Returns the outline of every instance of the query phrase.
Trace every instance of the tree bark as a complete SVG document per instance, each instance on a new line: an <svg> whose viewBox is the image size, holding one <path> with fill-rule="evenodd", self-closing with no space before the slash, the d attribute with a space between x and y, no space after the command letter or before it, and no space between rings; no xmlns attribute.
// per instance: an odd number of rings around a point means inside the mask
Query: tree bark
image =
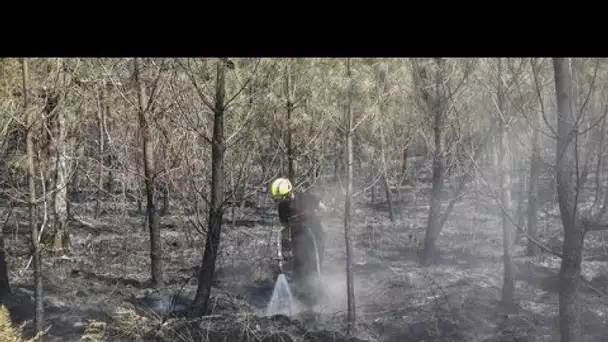
<svg viewBox="0 0 608 342"><path fill-rule="evenodd" d="M503 85L502 76L503 72L502 59L498 59L498 65L497 90L497 102L499 113L498 123L499 127L499 143L496 147L497 156L500 161L497 166L501 193L501 200L504 211L501 213L503 230L503 276L502 303L505 309L510 310L513 308L514 292L514 266L512 254L512 247L514 239L514 230L509 216L512 210L511 187L511 176L509 171L511 168L509 150L509 139L507 127L507 116L505 102L505 95Z"/></svg>
<svg viewBox="0 0 608 342"><path fill-rule="evenodd" d="M38 225L36 217L36 198L34 153L34 143L33 139L34 129L34 111L29 109L29 103L28 64L25 58L22 61L22 82L24 97L24 106L23 110L26 117L27 132L26 133L26 147L28 171L29 205L29 222L31 234L31 242L33 261L34 274L35 300L35 310L34 325L37 333L43 331L44 317L43 293L41 252L40 249Z"/></svg>
<svg viewBox="0 0 608 342"><path fill-rule="evenodd" d="M434 98L424 93L429 107L433 110L434 122L433 121L434 141L433 166L432 181L431 200L427 223L427 230L425 238L421 261L421 265L427 265L433 262L436 258L436 241L440 233L441 228L440 223L441 197L444 187L444 177L445 169L443 157L442 136L445 106L443 100L442 86L444 77L443 72L443 62L440 58L436 60L437 68L435 75L435 94ZM423 84L428 83L423 80Z"/></svg>
<svg viewBox="0 0 608 342"><path fill-rule="evenodd" d="M54 112L52 124L52 129L55 141L55 163L54 182L55 188L53 204L54 223L53 232L54 239L53 244L53 249L56 254L70 249L70 241L68 227L68 209L69 203L67 195L68 179L68 173L66 159L66 124L65 111L60 107ZM56 103L60 102L60 96L56 93Z"/></svg>
<svg viewBox="0 0 608 342"><path fill-rule="evenodd" d="M535 256L540 252L539 247L531 241L538 239L538 185L541 168L540 150L539 141L539 132L542 122L542 112L537 112L537 127L533 128L532 151L530 162L530 169L528 190L527 229L527 233L531 239L528 239L526 253L527 256Z"/></svg>
<svg viewBox="0 0 608 342"><path fill-rule="evenodd" d="M98 139L98 161L99 165L98 174L98 181L97 188L96 205L94 213L94 218L97 219L100 215L102 196L104 176L104 156L105 152L104 147L104 127L105 115L104 111L105 107L105 92L103 84L99 90L99 104L97 110L97 117Z"/></svg>
<svg viewBox="0 0 608 342"><path fill-rule="evenodd" d="M600 203L602 188L602 184L601 177L603 169L604 157L604 150L605 138L608 133L606 130L606 124L607 120L605 117L602 121L601 129L600 130L599 149L597 157L596 167L595 174L595 191L594 206L598 206Z"/></svg>
<svg viewBox="0 0 608 342"><path fill-rule="evenodd" d="M578 221L577 205L576 200L578 190L576 186L575 140L575 120L572 109L571 90L571 82L567 58L553 58L553 62L557 105L557 119L556 172L558 198L561 217L564 231L563 256L559 276L559 323L562 342L574 342L583 340L580 317L580 306L578 294L580 286L580 279L584 231Z"/></svg>
<svg viewBox="0 0 608 342"><path fill-rule="evenodd" d="M389 220L394 223L395 221L392 196L388 180L385 145L386 144L385 139L384 131L382 123L380 123L380 144L381 162L382 166L381 170L382 174L381 175L383 186L384 186L386 199L389 212ZM379 96L381 116L387 115L387 107L384 95L388 93L388 85L386 80L386 76L387 71L380 69L378 71L378 94Z"/></svg>
<svg viewBox="0 0 608 342"><path fill-rule="evenodd" d="M161 287L164 283L162 261L162 249L160 233L157 216L155 198L155 166L151 127L146 117L148 105L146 97L146 89L144 81L141 78L141 68L139 58L134 58L134 74L138 92L138 103L139 107L138 114L143 147L143 158L145 183L147 204L147 221L150 237L151 280L152 287Z"/></svg>
<svg viewBox="0 0 608 342"><path fill-rule="evenodd" d="M352 145L353 123L352 107L354 83L351 71L350 58L346 59L346 71L348 82L348 88L346 112L345 152L346 158L347 186L345 198L344 231L346 254L347 292L347 321L349 324L349 330L353 328L356 318L353 273L351 233L350 231L352 223L352 205L353 181L352 177L353 169L353 150Z"/></svg>
<svg viewBox="0 0 608 342"><path fill-rule="evenodd" d="M517 220L517 226L522 228L526 226L525 215L525 207L527 179L527 174L525 168L526 163L523 159L515 164L519 166L514 170L519 177L518 188L518 200L516 212ZM516 235L515 239L514 244L517 244L523 236L523 234L520 230L516 230Z"/></svg>
<svg viewBox="0 0 608 342"><path fill-rule="evenodd" d="M161 209L160 212L160 216L165 216L169 214L170 201L168 184L164 181L161 185L162 203Z"/></svg>
<svg viewBox="0 0 608 342"><path fill-rule="evenodd" d="M11 206L7 215L4 225L0 229L0 303L2 303L4 298L11 293L10 282L6 257L5 249L4 228L9 220L13 210L13 207Z"/></svg>
<svg viewBox="0 0 608 342"><path fill-rule="evenodd" d="M109 87L112 87L105 82L104 81L104 86L102 89L102 93L104 96L104 102L101 104L104 106L104 110L102 111L103 117L102 128L105 133L111 132L111 128L108 123L108 119L111 118L110 94ZM106 164L105 164L108 168L108 175L106 183L106 189L109 194L114 194L115 190L115 184L114 175L112 170L116 161L116 156L109 150L106 157Z"/></svg>
<svg viewBox="0 0 608 342"><path fill-rule="evenodd" d="M402 158L402 165L401 170L402 176L401 181L401 185L404 185L407 181L407 169L408 151L408 147L406 147L403 149Z"/></svg>
<svg viewBox="0 0 608 342"><path fill-rule="evenodd" d="M47 147L48 167L45 174L49 176L44 179L47 189L52 190L49 203L51 209L52 217L49 225L49 229L42 232L42 240L46 243L52 244L52 253L60 253L68 250L70 243L68 228L69 207L68 194L68 167L66 159L66 124L65 111L61 103L63 100L60 89L53 89L45 94L45 104L44 111L46 115L49 128L46 134L49 140ZM58 77L65 76L63 75L61 62L58 62L57 69Z"/></svg>
<svg viewBox="0 0 608 342"><path fill-rule="evenodd" d="M207 236L203 260L201 270L199 274L198 286L193 305L193 312L197 315L203 315L208 312L211 287L215 271L217 255L219 250L223 215L223 191L225 179L224 170L224 157L226 146L224 132L224 117L226 90L225 89L225 77L226 59L219 59L217 62L217 72L212 147L212 170L210 207Z"/></svg>
<svg viewBox="0 0 608 342"><path fill-rule="evenodd" d="M292 126L292 117L294 105L293 92L292 76L291 59L286 60L285 81L286 110L287 118L287 130L286 139L287 155L288 179L295 184L294 154L292 138L293 131Z"/></svg>

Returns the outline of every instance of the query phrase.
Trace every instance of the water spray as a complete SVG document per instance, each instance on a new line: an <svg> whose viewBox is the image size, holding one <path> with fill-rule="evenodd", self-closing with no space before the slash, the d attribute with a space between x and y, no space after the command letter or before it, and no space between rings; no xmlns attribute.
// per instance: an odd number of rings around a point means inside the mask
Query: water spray
<svg viewBox="0 0 608 342"><path fill-rule="evenodd" d="M280 272L274 287L272 295L266 311L266 315L285 314L291 316L293 312L292 305L293 307L293 298L289 284L283 270L283 262L282 247L281 230L278 231L277 242L279 269Z"/></svg>

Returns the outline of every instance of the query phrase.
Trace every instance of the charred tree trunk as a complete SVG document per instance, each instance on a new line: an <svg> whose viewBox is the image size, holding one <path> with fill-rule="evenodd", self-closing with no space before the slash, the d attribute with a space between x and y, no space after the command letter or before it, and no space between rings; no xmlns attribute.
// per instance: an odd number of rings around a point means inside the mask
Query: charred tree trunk
<svg viewBox="0 0 608 342"><path fill-rule="evenodd" d="M583 140L579 145L579 137L582 136L578 134L574 136L574 141L576 152L576 164L578 176L576 185L575 186L581 193L587 181L590 169L588 160L592 154L590 153L591 147L589 136L589 134L583 134ZM578 124L575 124L580 127L584 121L586 127L580 129L587 132L591 130L591 124L587 117L583 115L584 108L581 107L579 99L580 99L583 92L579 84L581 81L578 71L578 62L576 58L570 60L572 92L571 100L573 107L573 115L577 118L582 118ZM578 174L578 165L582 165L583 169Z"/></svg>
<svg viewBox="0 0 608 342"><path fill-rule="evenodd" d="M310 159L311 163L311 167L309 175L310 180L310 184L316 184L318 178L320 173L320 166L321 168L320 161L318 155L317 149L313 149L311 153ZM309 136L314 136L315 132L315 121L317 117L316 113L314 109L310 109L308 103L308 99L306 102L306 107L310 112L312 120L311 121L309 131Z"/></svg>
<svg viewBox="0 0 608 342"><path fill-rule="evenodd" d="M374 183L371 187L371 204L374 204L376 201L376 186ZM373 178L373 174L371 176L370 178Z"/></svg>
<svg viewBox="0 0 608 342"><path fill-rule="evenodd" d="M141 78L140 59L134 58L134 74L137 85L139 110L138 115L143 147L143 156L144 174L147 204L147 221L150 237L151 280L152 287L158 287L164 285L162 262L162 249L160 233L157 216L155 198L155 163L151 128L146 116L148 109L148 102L146 98L146 89L144 81Z"/></svg>
<svg viewBox="0 0 608 342"><path fill-rule="evenodd" d="M347 57L346 66L346 70L348 82L348 96L345 116L346 120L345 146L347 181L347 186L345 198L344 231L346 254L347 294L347 321L349 324L349 330L353 328L353 325L356 319L353 274L352 259L353 255L351 239L352 211L352 205L353 181L352 177L353 169L353 150L352 146L353 124L352 106L354 86L351 70L350 59Z"/></svg>
<svg viewBox="0 0 608 342"><path fill-rule="evenodd" d="M532 240L538 240L538 185L541 168L541 164L539 142L539 134L537 129L535 129L533 135L533 141L532 154L530 162L530 170L528 190L527 228L527 233L530 238L527 243L526 256L536 256L540 251L538 245L532 242Z"/></svg>
<svg viewBox="0 0 608 342"><path fill-rule="evenodd" d="M105 96L103 88L100 92L99 104L97 110L98 141L99 168L98 175L97 193L96 200L96 205L94 213L94 218L97 219L100 214L103 186L104 176L104 129L103 124L105 120L104 118L105 114L104 112Z"/></svg>
<svg viewBox="0 0 608 342"><path fill-rule="evenodd" d="M9 220L12 213L13 209L12 205L11 205L4 224L0 229L0 304L11 292L7 263L5 249L4 228Z"/></svg>
<svg viewBox="0 0 608 342"><path fill-rule="evenodd" d="M537 244L533 243L532 240L537 241L538 239L538 199L539 193L538 184L541 170L540 137L539 131L543 122L543 114L540 110L536 115L536 124L533 129L532 144L532 152L530 162L530 170L528 191L527 228L527 233L530 238L527 242L526 256L534 256L539 254L540 250ZM534 64L533 66L532 64L534 77L536 77L537 71ZM539 97L539 101L543 101L543 99Z"/></svg>
<svg viewBox="0 0 608 342"><path fill-rule="evenodd" d="M392 195L390 188L390 185L387 178L386 171L383 171L382 180L385 191L385 195L386 197L389 214L389 217L390 221L394 223L395 221L394 209Z"/></svg>
<svg viewBox="0 0 608 342"><path fill-rule="evenodd" d="M115 165L116 159L116 158L113 154L109 154L106 159L106 164L108 168L108 176L105 183L106 191L110 194L115 194L116 192L114 176L113 169Z"/></svg>
<svg viewBox="0 0 608 342"><path fill-rule="evenodd" d="M64 108L58 108L53 116L52 129L55 141L55 165L54 180L55 188L53 204L54 224L53 231L53 250L57 253L69 250L70 246L70 241L68 227L68 210L69 203L67 195L68 179L68 172L66 158L66 122ZM55 95L55 102L59 102L59 95Z"/></svg>
<svg viewBox="0 0 608 342"><path fill-rule="evenodd" d="M138 215L144 215L144 210L142 201L140 180L142 176L142 171L141 173L142 165L142 160L145 158L143 152L142 154L140 150L136 150L134 154L136 166L135 188L133 193L136 198L137 212ZM138 143L141 143L142 139L142 133L140 129L135 132L135 138Z"/></svg>
<svg viewBox="0 0 608 342"><path fill-rule="evenodd" d="M107 134L111 130L109 126L108 120L111 116L110 95L109 87L112 85L106 85L102 90L102 94L104 94L104 103L102 103L104 109L102 112L103 116L103 120L102 124L103 132ZM115 183L113 171L116 161L116 156L109 150L106 157L106 165L108 168L108 175L106 183L106 189L108 193L113 194L115 193Z"/></svg>
<svg viewBox="0 0 608 342"><path fill-rule="evenodd" d="M160 212L160 216L165 216L169 214L169 205L170 201L169 196L168 184L165 182L166 183L162 183L161 188L162 200L162 204Z"/></svg>
<svg viewBox="0 0 608 342"><path fill-rule="evenodd" d="M514 266L512 253L512 249L514 238L514 230L511 222L509 216L512 210L511 187L511 176L509 170L511 169L510 156L508 151L509 143L509 139L507 127L507 117L505 109L505 97L502 78L502 59L498 59L497 97L497 101L499 113L499 143L496 148L497 156L500 161L497 165L501 195L501 200L504 210L501 214L503 230L503 276L502 303L506 310L512 309L514 297Z"/></svg>
<svg viewBox="0 0 608 342"><path fill-rule="evenodd" d="M426 96L429 107L433 110L434 118L433 128L434 132L434 143L433 164L432 183L430 207L427 224L427 229L421 261L421 265L427 265L435 261L436 255L436 242L441 230L440 222L441 202L441 196L443 192L445 167L443 158L442 135L445 106L443 102L442 83L443 85L443 60L437 59L437 69L435 77L435 97Z"/></svg>
<svg viewBox="0 0 608 342"><path fill-rule="evenodd" d="M287 125L286 143L287 151L287 155L288 179L295 184L296 180L295 178L294 159L294 153L292 139L293 130L292 127L292 118L293 110L294 106L292 76L291 61L292 60L288 59L286 64L285 87L286 103Z"/></svg>
<svg viewBox="0 0 608 342"><path fill-rule="evenodd" d="M408 151L408 147L406 146L403 150L402 159L401 174L402 172L401 185L404 185L407 181L407 169Z"/></svg>
<svg viewBox="0 0 608 342"><path fill-rule="evenodd" d="M553 58L554 73L558 115L557 120L556 173L558 198L561 217L564 230L563 255L559 276L559 323L562 342L574 342L583 340L580 317L580 307L579 296L582 250L584 239L584 231L578 221L577 205L576 200L578 191L575 178L577 172L575 154L575 120L572 109L571 90L571 82L567 58Z"/></svg>
<svg viewBox="0 0 608 342"><path fill-rule="evenodd" d="M79 185L80 179L80 168L78 160L82 159L82 149L75 149L74 154L75 152L75 160L73 160L70 167L72 171L72 175L69 186L70 190L70 200L73 201L78 202L79 191L80 187ZM71 210L70 206L68 206L68 210ZM71 218L71 213L70 216Z"/></svg>
<svg viewBox="0 0 608 342"><path fill-rule="evenodd" d="M525 165L525 161L521 161L515 164L519 165L515 171L518 176L519 174L518 191L518 202L516 211L517 221L517 226L521 228L525 227L525 205L526 195L527 177ZM514 244L518 244L518 243L523 236L523 233L517 229Z"/></svg>
<svg viewBox="0 0 608 342"><path fill-rule="evenodd" d="M605 117L602 121L602 125L600 131L599 147L599 151L597 157L595 175L595 191L594 206L598 206L600 203L601 194L602 190L602 183L601 176L603 171L604 155L605 148L604 147L606 134L608 134L606 130L606 124L607 120Z"/></svg>
<svg viewBox="0 0 608 342"><path fill-rule="evenodd" d="M385 192L386 199L389 212L389 217L390 221L394 223L395 221L392 196L388 180L387 171L386 155L385 146L385 139L384 132L382 124L380 124L380 128L381 160L382 168L381 170L382 174L381 176ZM380 69L378 72L378 93L380 100L380 105L381 115L386 115L387 113L386 102L384 98L383 100L384 95L388 93L388 84L386 80L386 76L387 71Z"/></svg>
<svg viewBox="0 0 608 342"><path fill-rule="evenodd" d="M602 213L604 213L608 212L608 184L605 188L603 204L601 209Z"/></svg>
<svg viewBox="0 0 608 342"><path fill-rule="evenodd" d="M193 312L198 315L202 315L206 314L209 308L209 301L216 264L217 256L220 244L221 231L223 215L223 191L225 178L224 173L224 157L226 145L224 134L224 111L226 91L225 90L225 76L226 60L221 59L217 61L217 72L213 130L212 147L212 170L210 207L207 237L202 265L198 280L198 286L193 305Z"/></svg>
<svg viewBox="0 0 608 342"><path fill-rule="evenodd" d="M44 110L47 117L49 126L47 155L49 162L49 166L46 172L48 176L44 181L47 189L52 190L50 204L52 215L50 222L49 229L42 233L42 240L52 245L53 253L60 253L69 249L69 235L67 229L69 208L68 193L68 174L66 158L66 147L65 114L63 109L60 104L61 97L57 90L46 94L46 102ZM61 71L61 65L57 68Z"/></svg>
<svg viewBox="0 0 608 342"><path fill-rule="evenodd" d="M34 325L37 333L42 332L44 320L43 292L41 255L39 239L39 235L36 211L36 201L35 170L34 157L35 157L33 136L34 130L34 112L29 109L29 102L28 67L27 60L23 58L22 64L24 103L24 111L26 118L27 131L26 136L26 144L28 172L29 204L29 222L31 234L31 243L33 260L35 296L35 310Z"/></svg>

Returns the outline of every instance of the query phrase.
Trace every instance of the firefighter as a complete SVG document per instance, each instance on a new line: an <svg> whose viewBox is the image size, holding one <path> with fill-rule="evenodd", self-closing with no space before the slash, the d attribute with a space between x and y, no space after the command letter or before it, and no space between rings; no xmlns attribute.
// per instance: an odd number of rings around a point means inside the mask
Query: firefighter
<svg viewBox="0 0 608 342"><path fill-rule="evenodd" d="M271 185L270 193L277 205L279 217L282 226L281 235L283 259L291 269L293 274L294 296L310 309L317 303L322 293L320 274L323 260L324 248L324 234L321 222L316 213L317 209L327 209L317 196L309 192L295 192L292 184L287 178L278 178Z"/></svg>

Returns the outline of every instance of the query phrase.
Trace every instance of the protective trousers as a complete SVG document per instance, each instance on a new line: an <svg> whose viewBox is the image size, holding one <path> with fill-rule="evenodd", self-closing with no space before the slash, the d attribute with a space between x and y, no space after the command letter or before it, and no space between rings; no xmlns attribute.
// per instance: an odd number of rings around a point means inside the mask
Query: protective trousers
<svg viewBox="0 0 608 342"><path fill-rule="evenodd" d="M293 277L295 288L294 295L304 304L311 307L316 304L323 295L319 274L318 266L322 270L324 251L324 241L322 229L320 222L313 222L303 222L291 227L291 247L293 255L292 261Z"/></svg>

